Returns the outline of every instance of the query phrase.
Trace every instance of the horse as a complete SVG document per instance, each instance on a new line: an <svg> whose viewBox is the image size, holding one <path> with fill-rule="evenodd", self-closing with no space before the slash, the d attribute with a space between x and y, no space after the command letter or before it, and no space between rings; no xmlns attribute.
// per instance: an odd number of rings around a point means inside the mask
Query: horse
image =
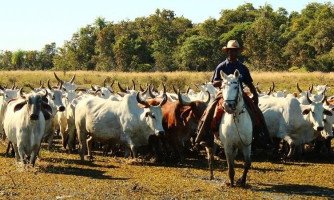
<svg viewBox="0 0 334 200"><path fill-rule="evenodd" d="M224 100L223 106L224 110L219 126L219 138L224 148L226 158L228 167L228 173L230 181L226 186L234 187L234 177L235 173L234 166L234 162L238 149L242 151L245 160L243 173L241 177L237 182L237 186L245 187L247 174L251 166L251 157L250 159L251 151L252 135L253 127L250 115L243 98L243 92L241 83L239 79L240 75L239 71L237 69L234 74L228 75L222 72L220 74L222 80L223 80L221 88L222 97ZM208 157L208 161L210 173L210 180L214 179L212 166L213 156L213 152L211 147L203 141L201 145L205 147Z"/></svg>

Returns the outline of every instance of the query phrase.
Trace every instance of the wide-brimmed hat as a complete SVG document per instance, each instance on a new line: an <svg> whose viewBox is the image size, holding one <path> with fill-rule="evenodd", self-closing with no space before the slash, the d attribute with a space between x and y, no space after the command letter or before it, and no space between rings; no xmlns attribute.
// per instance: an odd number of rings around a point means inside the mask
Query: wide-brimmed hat
<svg viewBox="0 0 334 200"><path fill-rule="evenodd" d="M229 41L228 41L227 45L222 48L225 52L226 51L229 49L235 49L242 50L242 46L241 48L237 40L231 40Z"/></svg>

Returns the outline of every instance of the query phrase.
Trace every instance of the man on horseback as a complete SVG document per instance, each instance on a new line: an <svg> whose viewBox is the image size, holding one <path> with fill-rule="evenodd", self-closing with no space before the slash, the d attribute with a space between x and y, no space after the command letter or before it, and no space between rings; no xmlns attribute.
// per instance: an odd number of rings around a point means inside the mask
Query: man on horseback
<svg viewBox="0 0 334 200"><path fill-rule="evenodd" d="M238 41L234 40L230 40L227 44L227 46L223 47L223 51L227 53L228 56L226 60L219 64L216 68L213 76L211 81L215 87L219 88L221 87L222 79L220 75L221 70L227 75L235 73L236 68L240 73L239 81L248 87L252 95L251 99L245 92L243 95L244 100L249 113L251 113L251 117L253 125L253 143L257 146L266 149L271 148L272 145L269 136L269 132L264 119L263 115L261 111L258 107L259 98L251 76L247 67L238 60L238 56L242 49L239 45ZM197 145L204 141L207 144L211 146L213 145L214 135L218 130L221 117L223 113L223 101L221 93L218 93L216 98L207 108L202 117L198 127L198 131L197 136L195 140L195 145Z"/></svg>

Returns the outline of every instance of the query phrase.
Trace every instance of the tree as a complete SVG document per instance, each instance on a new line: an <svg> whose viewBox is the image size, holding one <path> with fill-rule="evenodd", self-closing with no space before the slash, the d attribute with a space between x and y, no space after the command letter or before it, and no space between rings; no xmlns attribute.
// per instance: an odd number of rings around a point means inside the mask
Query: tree
<svg viewBox="0 0 334 200"><path fill-rule="evenodd" d="M218 40L215 40L207 37L201 36L192 36L185 41L177 55L177 58L180 71L181 70L202 71L211 70L213 66L217 65L218 61L219 61L219 57L216 52L217 48L219 48L219 44Z"/></svg>

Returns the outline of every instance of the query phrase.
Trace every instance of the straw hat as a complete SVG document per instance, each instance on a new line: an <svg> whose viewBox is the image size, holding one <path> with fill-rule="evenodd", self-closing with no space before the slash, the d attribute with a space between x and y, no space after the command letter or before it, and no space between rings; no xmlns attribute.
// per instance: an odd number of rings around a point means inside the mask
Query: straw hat
<svg viewBox="0 0 334 200"><path fill-rule="evenodd" d="M223 47L223 49L225 52L229 49L235 49L242 50L242 46L241 48L237 40L231 40L229 41L228 41L227 45Z"/></svg>

